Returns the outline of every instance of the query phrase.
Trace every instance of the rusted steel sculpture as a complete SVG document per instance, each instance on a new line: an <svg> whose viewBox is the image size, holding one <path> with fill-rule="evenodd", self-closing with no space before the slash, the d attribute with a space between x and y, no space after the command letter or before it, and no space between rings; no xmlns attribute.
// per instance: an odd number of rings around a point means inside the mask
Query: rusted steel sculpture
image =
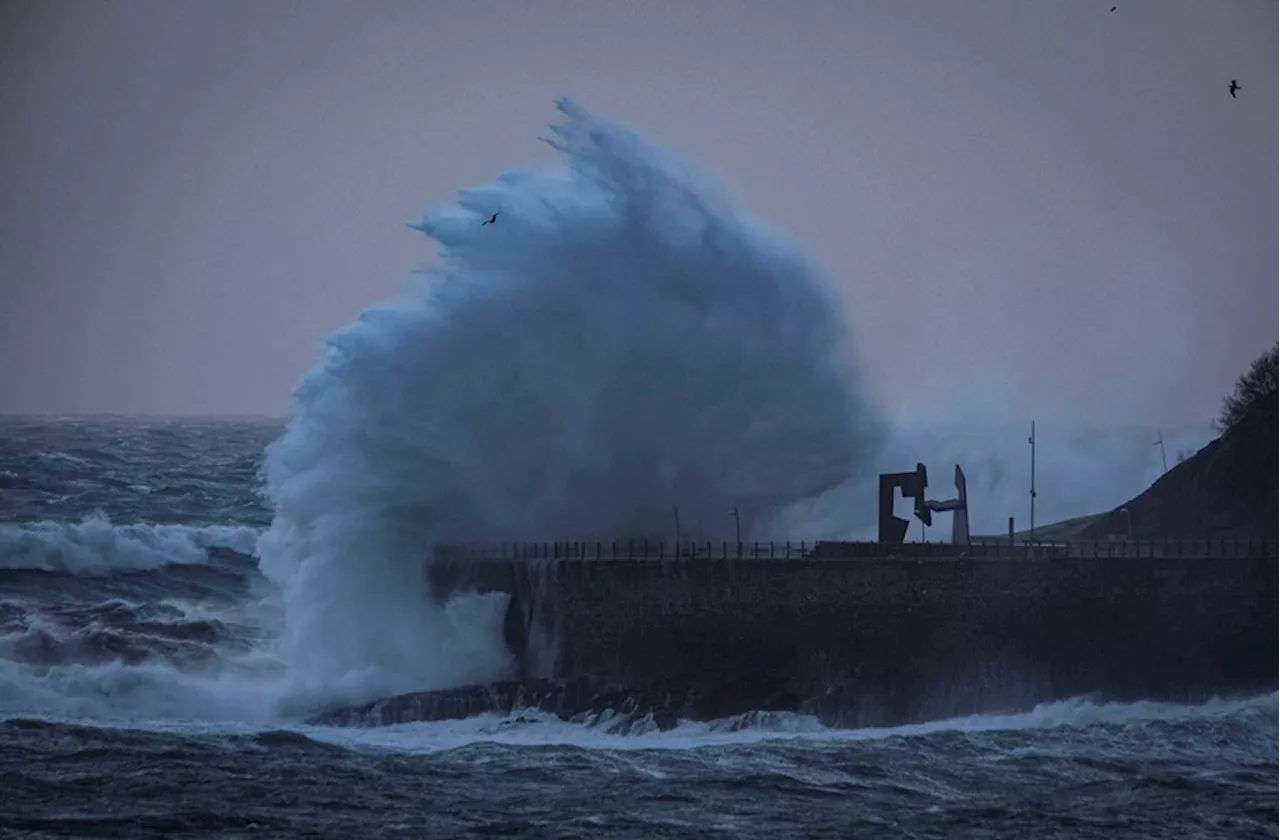
<svg viewBox="0 0 1280 840"><path fill-rule="evenodd" d="M926 467L921 463L917 463L916 470L911 472L881 474L879 478L879 523L878 538L881 543L892 544L903 544L910 521L894 515L895 490L900 490L904 498L913 499L914 516L927 526L932 526L932 513L937 512L949 512L953 513L952 528L952 543L967 544L970 539L965 475L958 464L955 468L956 498L944 501L926 499L925 492L928 484Z"/></svg>

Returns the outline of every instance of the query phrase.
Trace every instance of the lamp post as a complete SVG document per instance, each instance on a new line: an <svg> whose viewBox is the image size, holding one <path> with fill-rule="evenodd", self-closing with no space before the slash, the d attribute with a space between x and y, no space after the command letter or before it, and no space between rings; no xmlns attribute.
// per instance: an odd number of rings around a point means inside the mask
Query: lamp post
<svg viewBox="0 0 1280 840"><path fill-rule="evenodd" d="M1152 443L1152 446L1159 446L1160 448L1162 458L1163 474L1168 472L1166 453L1165 447L1162 435L1162 431L1158 430L1158 438L1156 442Z"/></svg>
<svg viewBox="0 0 1280 840"><path fill-rule="evenodd" d="M1029 443L1031 447L1031 476L1030 499L1029 538L1031 543L1035 543L1035 501L1036 497L1035 480L1035 446L1036 442L1035 433L1035 421L1033 420L1031 426L1031 434L1029 438Z"/></svg>
<svg viewBox="0 0 1280 840"><path fill-rule="evenodd" d="M736 542L740 545L741 543L740 528L740 518L738 509L735 505L730 514L735 519L735 532Z"/></svg>

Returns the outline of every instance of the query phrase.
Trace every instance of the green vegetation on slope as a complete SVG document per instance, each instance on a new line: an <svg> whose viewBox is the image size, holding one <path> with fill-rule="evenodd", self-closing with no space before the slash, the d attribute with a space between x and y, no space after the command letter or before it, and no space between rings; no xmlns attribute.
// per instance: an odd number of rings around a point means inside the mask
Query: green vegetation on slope
<svg viewBox="0 0 1280 840"><path fill-rule="evenodd" d="M1218 432L1224 432L1238 424L1252 407L1268 400L1274 403L1278 400L1277 379L1277 362L1280 342L1276 342L1270 350L1254 360L1249 370L1238 378L1233 392L1224 398L1222 409L1216 425Z"/></svg>

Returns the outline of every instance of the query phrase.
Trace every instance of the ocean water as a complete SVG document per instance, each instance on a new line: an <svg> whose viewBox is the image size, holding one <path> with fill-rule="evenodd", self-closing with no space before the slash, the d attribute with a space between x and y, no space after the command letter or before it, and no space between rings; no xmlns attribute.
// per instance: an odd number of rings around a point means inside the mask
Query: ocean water
<svg viewBox="0 0 1280 840"><path fill-rule="evenodd" d="M563 172L511 170L412 225L441 248L433 271L335 333L295 390L289 422L0 417L0 837L23 837L1275 837L1277 829L1277 695L1220 699L1203 706L1101 705L1083 699L884 731L833 731L804 716L760 713L626 736L528 714L370 729L305 726L308 711L400 692L470 684L505 677L512 666L500 639L505 596L457 594L441 605L425 598L430 547L438 542L667 537L677 508L687 537L804 540L863 535L874 528L874 473L927 461L934 470L965 460L978 531L1024 501L1021 448L1011 455L990 442L1025 439L983 414L987 443L914 427L879 410L857 363L855 317L841 291L794 243L747 218L686 161L564 102L551 139L569 164ZM1047 520L1103 510L1143 483L1150 446L1130 435L1072 437L1041 431L1056 480L1041 500Z"/></svg>
<svg viewBox="0 0 1280 840"><path fill-rule="evenodd" d="M756 715L625 737L527 714L369 729L309 728L280 707L287 665L273 646L283 622L277 594L254 559L255 539L270 519L253 480L266 443L282 431L277 424L237 422L41 421L8 419L0 426L0 654L0 837L953 837L1275 837L1277 830L1277 697L1231 698L1196 707L1066 701L1029 709L887 730L836 731L796 715Z"/></svg>

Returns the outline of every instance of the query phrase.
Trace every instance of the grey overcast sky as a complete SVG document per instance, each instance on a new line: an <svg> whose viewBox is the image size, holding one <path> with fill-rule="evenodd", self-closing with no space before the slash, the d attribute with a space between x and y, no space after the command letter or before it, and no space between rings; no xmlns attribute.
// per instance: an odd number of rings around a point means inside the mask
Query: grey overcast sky
<svg viewBox="0 0 1280 840"><path fill-rule="evenodd" d="M1210 419L1234 378L1277 337L1277 3L1272 0L933 0L395 2L131 0L7 2L0 20L0 413L285 414L290 392L327 333L396 290L435 250L404 221L515 164L548 156L536 138L555 117L553 100L566 95L706 165L750 213L788 231L850 290L861 354L889 411L951 390L999 389L1005 414L1029 417L1054 412L1087 421L1193 423Z"/></svg>

